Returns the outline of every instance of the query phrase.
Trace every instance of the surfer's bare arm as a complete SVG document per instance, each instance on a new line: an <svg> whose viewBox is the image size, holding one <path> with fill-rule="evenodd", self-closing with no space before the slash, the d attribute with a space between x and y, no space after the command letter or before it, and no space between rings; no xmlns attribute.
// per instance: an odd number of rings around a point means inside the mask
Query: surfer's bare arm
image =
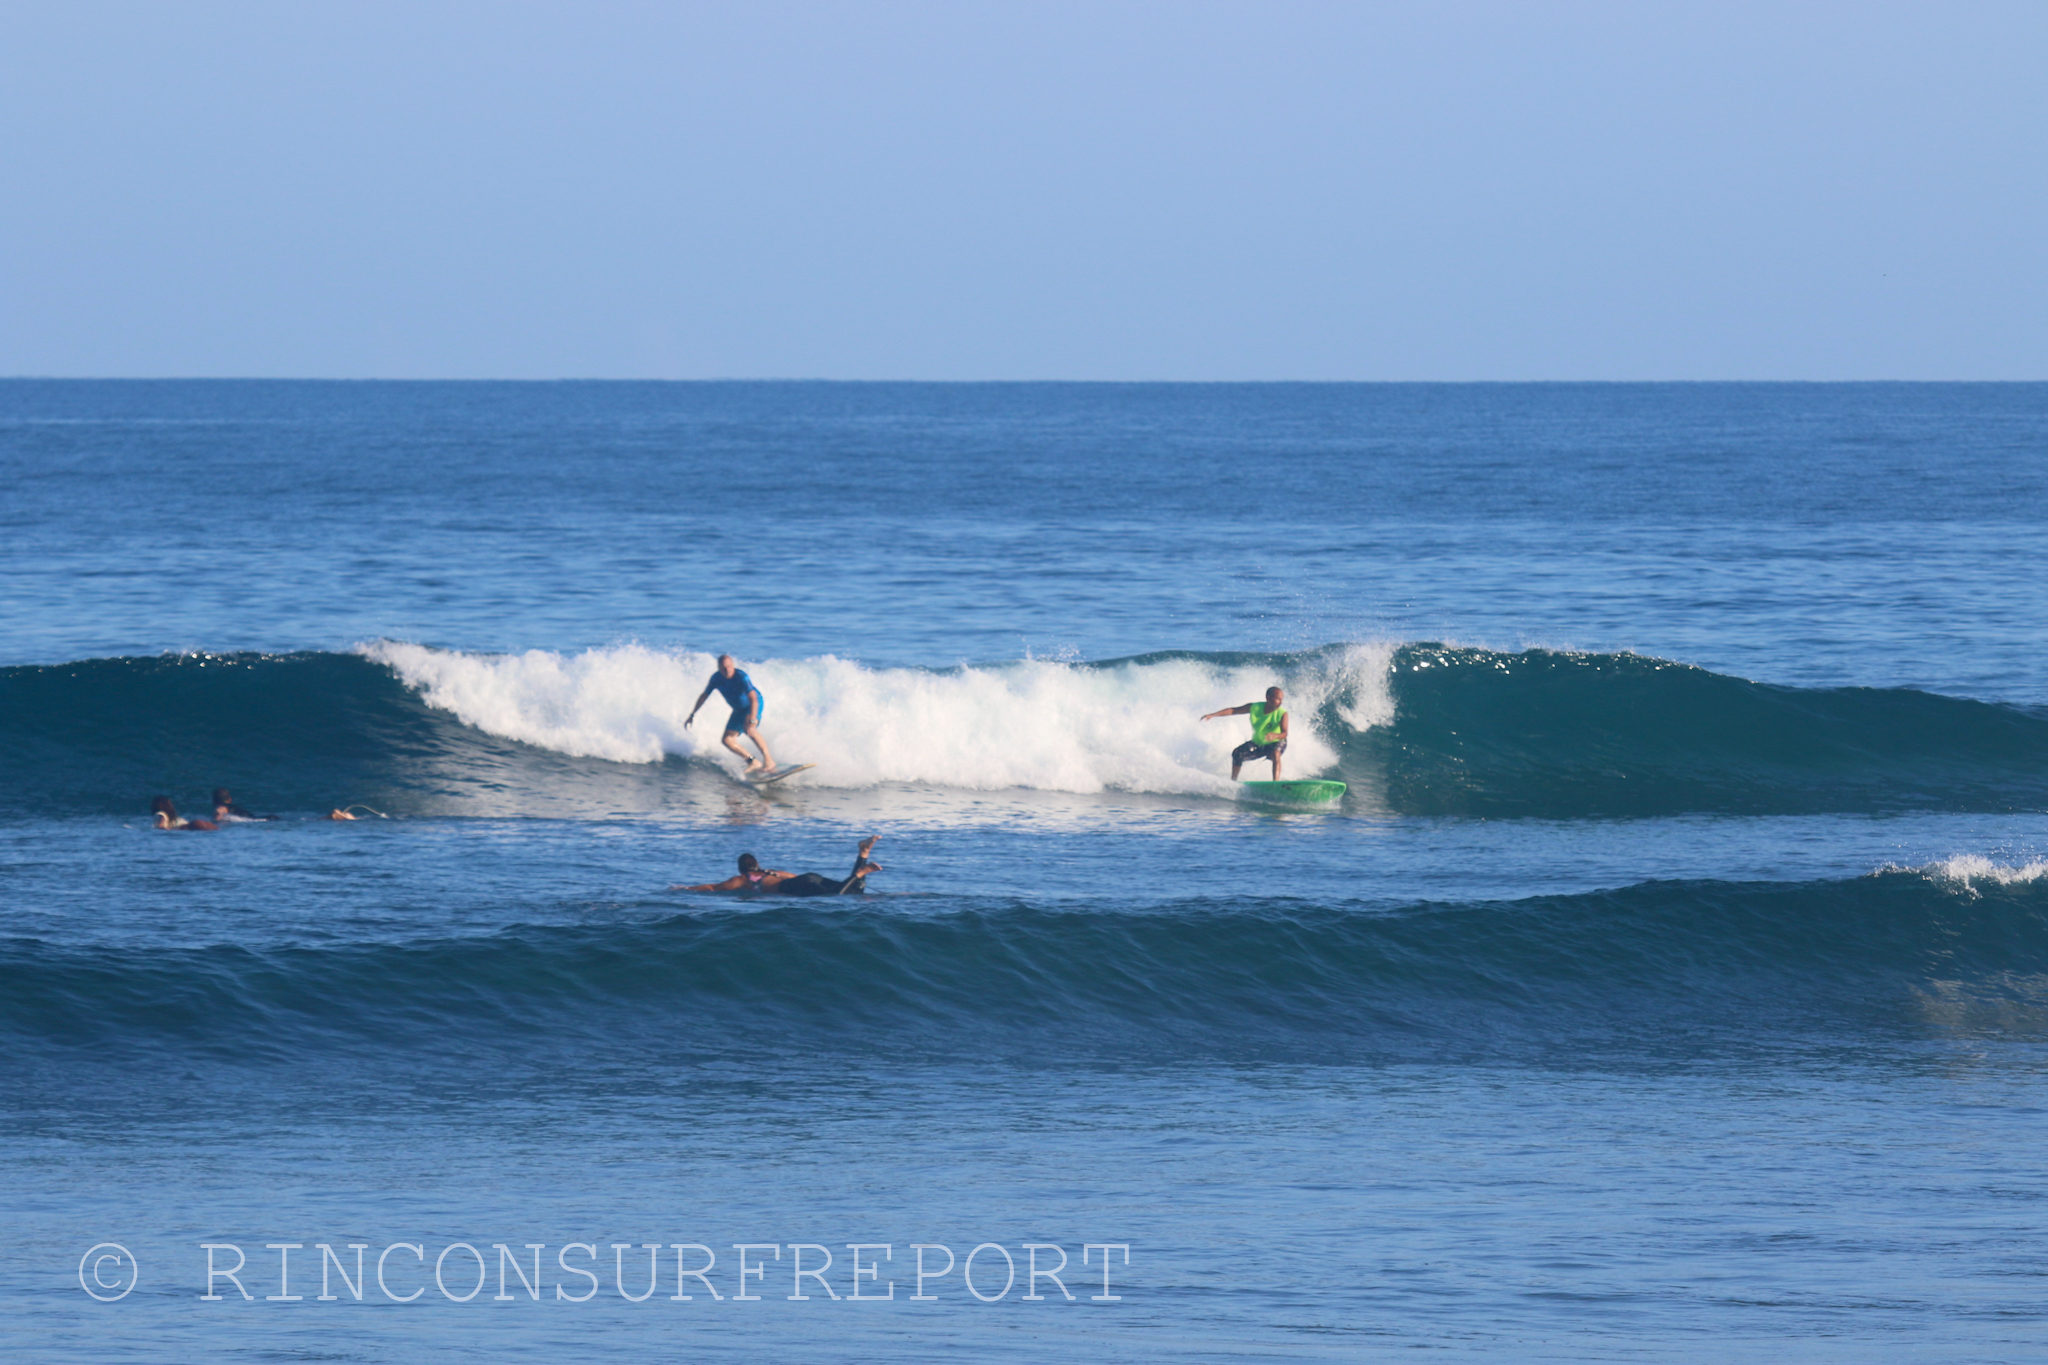
<svg viewBox="0 0 2048 1365"><path fill-rule="evenodd" d="M691 892L712 893L736 891L746 884L746 876L736 875L721 882L693 885L673 885L668 889Z"/></svg>
<svg viewBox="0 0 2048 1365"><path fill-rule="evenodd" d="M1211 719L1230 716L1248 714L1253 704L1246 704L1209 713L1199 718L1204 721Z"/></svg>
<svg viewBox="0 0 2048 1365"><path fill-rule="evenodd" d="M707 683L706 687L702 690L684 724L684 728L688 728L694 720L695 716L711 693L713 689L711 685Z"/></svg>

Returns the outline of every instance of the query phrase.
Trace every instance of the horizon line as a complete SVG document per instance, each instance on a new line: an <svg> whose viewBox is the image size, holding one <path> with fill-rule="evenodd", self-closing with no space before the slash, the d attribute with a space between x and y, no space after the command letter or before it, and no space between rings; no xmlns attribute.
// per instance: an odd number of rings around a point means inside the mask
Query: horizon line
<svg viewBox="0 0 2048 1365"><path fill-rule="evenodd" d="M1077 386L1434 385L1496 386L1579 385L1756 385L2001 384L2024 385L2048 383L2048 375L2040 378L1629 378L1304 379L1016 378L841 378L810 376L711 376L689 377L615 376L494 377L486 376L208 375L116 375L0 374L0 383L316 383L349 384L680 384L843 385Z"/></svg>

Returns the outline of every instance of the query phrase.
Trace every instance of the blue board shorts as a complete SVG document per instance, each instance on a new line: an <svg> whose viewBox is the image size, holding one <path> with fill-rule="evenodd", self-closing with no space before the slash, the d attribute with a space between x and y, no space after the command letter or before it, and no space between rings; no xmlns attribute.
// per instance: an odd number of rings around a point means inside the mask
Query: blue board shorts
<svg viewBox="0 0 2048 1365"><path fill-rule="evenodd" d="M743 733L747 724L747 711L745 707L736 708L730 713L725 729L725 733ZM757 725L760 718L765 716L765 696L759 698L756 720Z"/></svg>

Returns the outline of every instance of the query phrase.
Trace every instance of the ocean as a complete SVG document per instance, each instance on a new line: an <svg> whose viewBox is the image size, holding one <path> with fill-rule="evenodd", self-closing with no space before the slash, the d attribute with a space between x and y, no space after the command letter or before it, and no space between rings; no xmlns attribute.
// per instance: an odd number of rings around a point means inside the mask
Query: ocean
<svg viewBox="0 0 2048 1365"><path fill-rule="evenodd" d="M0 1337L22 1361L1088 1360L2037 1361L2048 1348L2048 579L2048 384L1376 385L150 382L18 381L0 399ZM1245 719L1199 720L1282 686L1291 715L1286 774L1348 783L1332 805L1271 804L1228 780ZM721 651L755 679L776 759L815 767L768 788L737 781L717 695L688 720ZM691 894L751 851L768 867L844 876L867 834L880 835L867 895L805 900ZM151 828L152 797L204 816L215 786L272 820L173 834Z"/></svg>

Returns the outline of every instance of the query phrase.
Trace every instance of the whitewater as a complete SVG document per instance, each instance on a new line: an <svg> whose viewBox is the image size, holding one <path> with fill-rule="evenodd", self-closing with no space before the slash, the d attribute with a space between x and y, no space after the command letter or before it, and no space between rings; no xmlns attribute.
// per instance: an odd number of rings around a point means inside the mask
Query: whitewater
<svg viewBox="0 0 2048 1365"><path fill-rule="evenodd" d="M1083 793L1109 790L1228 795L1228 752L1244 739L1240 725L1198 722L1205 711L1262 698L1267 687L1284 683L1291 710L1306 722L1293 730L1286 765L1293 776L1315 775L1334 767L1339 754L1317 731L1313 717L1329 708L1353 734L1393 718L1387 677L1393 645L1356 645L1275 667L1180 658L1095 665L1033 660L948 670L874 669L834 657L745 663L772 707L775 745L819 767L798 782L843 787L907 781L972 790L1024 788ZM717 665L715 654L657 652L635 644L566 655L537 649L510 656L480 656L392 642L360 645L361 655L387 666L429 703L486 733L576 756L635 763L702 758L739 767L719 742L726 711L715 694L696 728L687 727L691 709Z"/></svg>

